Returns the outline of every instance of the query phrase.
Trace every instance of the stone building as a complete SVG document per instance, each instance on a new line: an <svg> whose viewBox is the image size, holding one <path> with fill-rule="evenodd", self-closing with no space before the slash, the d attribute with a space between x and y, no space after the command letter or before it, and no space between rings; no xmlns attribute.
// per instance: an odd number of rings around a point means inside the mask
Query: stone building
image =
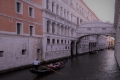
<svg viewBox="0 0 120 80"><path fill-rule="evenodd" d="M0 29L0 70L10 69L13 68L27 65L32 64L34 59L38 58L41 62L41 60L44 61L52 60L60 58L67 57L72 55L76 55L77 51L81 54L90 51L89 46L94 48L95 49L97 42L97 40L96 35L85 37L81 40L82 42L78 44L82 44L82 46L80 45L78 49L77 45L82 33L78 30L89 32L89 26L84 27L84 29L81 28L83 24L88 23L92 21L96 21L99 20L97 16L89 9L83 1L84 0L0 0ZM93 30L95 29L90 29Z"/></svg>
<svg viewBox="0 0 120 80"><path fill-rule="evenodd" d="M76 31L78 26L80 26L80 24L84 22L88 22L94 20L99 20L97 16L90 10L82 0L41 0L43 1L42 5L43 9L43 33L44 37L43 44L44 44L43 51L43 59L45 60L49 60L64 57L76 54L76 50L75 45L78 38L77 33ZM73 53L71 55L71 49ZM73 45L73 46L71 45L72 43Z"/></svg>
<svg viewBox="0 0 120 80"><path fill-rule="evenodd" d="M91 51L103 49L108 48L108 46L110 46L108 43L108 39L107 41L108 37L106 36L113 36L113 34L110 34L114 32L115 32L113 26L114 25L109 22L103 22L100 20L94 20L96 21L85 22L81 23L77 28L77 34L78 38L77 45L77 54L81 54Z"/></svg>
<svg viewBox="0 0 120 80"><path fill-rule="evenodd" d="M43 38L42 23L42 10L41 12L42 4L42 0L0 0L0 70L10 69L13 68L28 65L33 63L33 60L37 58L37 54L38 55L38 59L41 59L42 53L42 46L43 48L42 42Z"/></svg>
<svg viewBox="0 0 120 80"><path fill-rule="evenodd" d="M115 0L115 7L114 20L114 28L116 29L115 40L115 56L117 61L119 65L120 68L120 0Z"/></svg>

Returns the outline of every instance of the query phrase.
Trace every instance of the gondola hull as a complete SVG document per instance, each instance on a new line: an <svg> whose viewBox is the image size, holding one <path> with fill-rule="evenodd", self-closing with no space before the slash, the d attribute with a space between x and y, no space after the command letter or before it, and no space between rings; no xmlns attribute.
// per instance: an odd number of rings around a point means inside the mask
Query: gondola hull
<svg viewBox="0 0 120 80"><path fill-rule="evenodd" d="M63 68L68 60L68 59L64 60L59 62L63 63L59 66L54 68L50 68L42 65L39 66L41 67L45 67L43 69L39 69L37 70L33 68L30 69L30 72L36 74L46 73L50 72L54 72L59 69Z"/></svg>

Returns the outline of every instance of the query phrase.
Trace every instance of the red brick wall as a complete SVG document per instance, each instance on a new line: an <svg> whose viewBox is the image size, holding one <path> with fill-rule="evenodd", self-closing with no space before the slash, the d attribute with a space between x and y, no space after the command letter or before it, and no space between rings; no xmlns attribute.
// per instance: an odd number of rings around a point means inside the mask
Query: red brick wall
<svg viewBox="0 0 120 80"><path fill-rule="evenodd" d="M0 16L0 31L15 32L16 32L16 21L24 23L23 24L23 33L28 34L29 34L29 25L34 25L35 27L35 34L38 35L42 35L42 26L32 23L31 22L35 22L39 24L42 24L42 13L40 9L33 6L21 0L17 0L23 3L23 14L20 14L16 13L16 7L15 2L16 4L15 0L0 0L0 13L8 16L18 18L23 20L13 19L13 21L8 20L10 19L10 18L2 16ZM29 17L28 12L28 8L29 6L34 8L34 18ZM42 1L41 3L41 0L31 0L40 5L41 5ZM26 21L30 21L30 22L26 22Z"/></svg>

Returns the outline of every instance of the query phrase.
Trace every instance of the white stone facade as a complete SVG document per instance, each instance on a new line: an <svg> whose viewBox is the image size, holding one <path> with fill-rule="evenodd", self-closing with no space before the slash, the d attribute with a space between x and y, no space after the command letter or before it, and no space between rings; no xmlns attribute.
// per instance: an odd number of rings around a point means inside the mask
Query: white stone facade
<svg viewBox="0 0 120 80"><path fill-rule="evenodd" d="M77 28L81 23L85 21L88 22L92 20L98 20L98 19L92 11L86 6L82 0L50 0L43 0L43 30L44 38L43 43L44 45L43 50L44 54L43 58L44 60L48 60L58 58L69 56L71 55L70 52L71 46L71 42L73 41L77 41L77 31L76 33ZM74 54L76 54L74 49Z"/></svg>
<svg viewBox="0 0 120 80"><path fill-rule="evenodd" d="M112 24L108 22L103 22L99 20L95 20L97 21L86 22L82 23L78 28L77 31L78 37L80 37L86 35L90 35L94 34L99 35L105 35L115 37L114 32L115 34L115 28L114 30L113 24Z"/></svg>

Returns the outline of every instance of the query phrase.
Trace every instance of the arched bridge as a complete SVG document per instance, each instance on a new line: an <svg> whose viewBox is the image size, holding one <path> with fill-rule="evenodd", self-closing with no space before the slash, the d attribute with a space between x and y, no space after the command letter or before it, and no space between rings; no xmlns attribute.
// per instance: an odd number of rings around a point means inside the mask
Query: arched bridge
<svg viewBox="0 0 120 80"><path fill-rule="evenodd" d="M96 35L94 34L99 35L104 35L108 36L115 37L114 34L115 36L115 30L113 26L114 25L108 22L97 21L93 21L91 22L85 22L80 25L77 30L77 34L79 34L76 36L81 37L87 35L91 35L93 34Z"/></svg>

